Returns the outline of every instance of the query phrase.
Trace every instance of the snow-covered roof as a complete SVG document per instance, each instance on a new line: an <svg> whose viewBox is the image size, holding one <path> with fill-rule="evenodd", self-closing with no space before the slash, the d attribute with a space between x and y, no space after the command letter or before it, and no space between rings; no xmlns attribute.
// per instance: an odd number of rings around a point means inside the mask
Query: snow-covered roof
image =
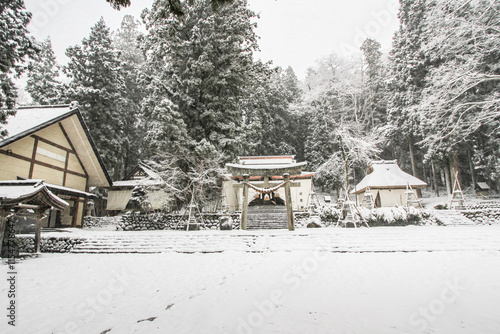
<svg viewBox="0 0 500 334"><path fill-rule="evenodd" d="M408 183L413 188L421 188L426 186L427 184L421 180L401 170L394 159L393 161L375 161L371 163L371 167L372 171L363 178L360 183L358 183L352 193L358 193L363 192L366 188L381 189L406 188Z"/></svg>
<svg viewBox="0 0 500 334"><path fill-rule="evenodd" d="M114 187L127 187L144 186L148 186L163 185L164 183L163 181L159 180L153 180L146 178L147 179L134 180L130 180L114 181L112 185Z"/></svg>
<svg viewBox="0 0 500 334"><path fill-rule="evenodd" d="M164 185L165 183L160 174L144 163L140 162L133 172L127 176L124 180L118 181L114 181L112 187L124 187L147 186ZM141 172L143 173L141 176Z"/></svg>
<svg viewBox="0 0 500 334"><path fill-rule="evenodd" d="M143 162L140 162L139 165L140 168L147 174L150 179L159 180L163 181L161 175L160 177L159 173L154 170Z"/></svg>
<svg viewBox="0 0 500 334"><path fill-rule="evenodd" d="M47 187L48 188L52 191L57 193L58 194L68 194L74 196L86 198L98 198L98 196L94 194L88 192L77 190L76 189L58 185L53 184L49 183L45 183Z"/></svg>
<svg viewBox="0 0 500 334"><path fill-rule="evenodd" d="M66 114L70 114L76 109L69 106L71 105L56 105L54 106L43 106L19 107L16 115L7 118L7 123L4 127L7 132L7 138L15 137L24 133L32 129L56 119L63 118Z"/></svg>
<svg viewBox="0 0 500 334"><path fill-rule="evenodd" d="M15 181L0 181L0 205L9 206L18 205L22 203L24 204L37 205L44 207L54 207L60 209L62 209L69 206L69 204L51 192L43 181L43 180L17 180Z"/></svg>
<svg viewBox="0 0 500 334"><path fill-rule="evenodd" d="M477 182L477 185L479 189L484 190L490 190L490 189L489 185L485 182Z"/></svg>
<svg viewBox="0 0 500 334"><path fill-rule="evenodd" d="M239 164L244 165L264 165L266 166L271 165L275 165L292 164L296 162L294 154L289 156L246 156L238 157Z"/></svg>

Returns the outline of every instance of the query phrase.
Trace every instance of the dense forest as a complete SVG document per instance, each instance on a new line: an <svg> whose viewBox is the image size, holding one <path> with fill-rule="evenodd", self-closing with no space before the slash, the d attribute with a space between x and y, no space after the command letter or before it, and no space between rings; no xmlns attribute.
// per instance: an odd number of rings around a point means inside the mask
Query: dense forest
<svg viewBox="0 0 500 334"><path fill-rule="evenodd" d="M109 171L116 181L136 166L139 160L147 160L163 173L174 187L188 184L204 197L211 184L215 185L221 168L239 155L295 154L298 160L309 162L309 169L316 172L315 183L325 191L332 191L361 180L371 159L396 159L403 169L424 180L437 192L437 186L450 188L457 172L464 188L482 180L498 190L500 184L500 1L494 0L400 0L399 28L394 34L392 47L388 55L382 52L380 43L372 39L365 39L358 56L343 57L333 54L321 59L309 69L305 80L299 82L292 68L281 68L255 60L253 54L258 47L255 31L256 14L248 9L246 0L223 1L215 7L211 0L200 0L185 2L158 0L138 18L126 15L118 31L111 31L102 19L91 28L89 36L78 45L67 47L68 64L61 66L57 63L50 40L36 41L30 37L26 27L30 19L22 0L0 2L0 15L3 34L0 40L0 129L7 116L15 112L16 90L13 78L25 72L28 78L26 88L35 104L57 104L78 101L86 122ZM180 7L173 11L170 3L177 3Z"/></svg>

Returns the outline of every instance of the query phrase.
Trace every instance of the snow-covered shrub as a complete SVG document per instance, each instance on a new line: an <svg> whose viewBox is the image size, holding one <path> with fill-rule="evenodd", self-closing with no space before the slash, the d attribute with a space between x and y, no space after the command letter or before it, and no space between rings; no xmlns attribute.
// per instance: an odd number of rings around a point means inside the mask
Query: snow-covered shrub
<svg viewBox="0 0 500 334"><path fill-rule="evenodd" d="M328 205L324 205L318 208L318 212L322 222L324 225L328 226L334 223L337 223L341 213L341 209L337 209L335 205L330 204Z"/></svg>
<svg viewBox="0 0 500 334"><path fill-rule="evenodd" d="M403 207L384 207L370 210L370 214L363 217L368 221L369 226L398 226L415 225L419 225L423 222L423 218L426 218L426 214L421 210L411 207L407 208Z"/></svg>

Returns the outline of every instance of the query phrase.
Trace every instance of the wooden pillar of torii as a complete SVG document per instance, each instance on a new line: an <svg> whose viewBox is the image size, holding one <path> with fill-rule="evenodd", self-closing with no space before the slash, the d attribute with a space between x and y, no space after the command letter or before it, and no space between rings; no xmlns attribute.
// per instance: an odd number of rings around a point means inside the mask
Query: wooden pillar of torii
<svg viewBox="0 0 500 334"><path fill-rule="evenodd" d="M303 162L284 166L273 166L268 168L260 166L257 168L251 168L245 165L233 164L226 164L226 168L231 172L233 176L242 177L244 183L235 184L234 187L243 189L242 203L241 224L240 226L242 230L247 230L248 207L249 199L248 195L250 179L251 176L257 176L264 177L264 183L261 185L268 190L270 187L269 177L275 175L281 175L283 179L285 191L285 202L287 210L287 220L288 228L291 232L295 229L294 222L293 209L291 191L291 187L299 187L300 183L290 181L290 175L300 175L301 171L305 168L307 162Z"/></svg>

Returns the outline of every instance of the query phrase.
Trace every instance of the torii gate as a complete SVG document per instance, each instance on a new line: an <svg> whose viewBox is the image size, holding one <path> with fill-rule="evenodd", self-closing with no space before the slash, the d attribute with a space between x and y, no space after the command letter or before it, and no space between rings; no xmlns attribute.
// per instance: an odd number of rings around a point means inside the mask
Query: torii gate
<svg viewBox="0 0 500 334"><path fill-rule="evenodd" d="M292 204L292 200L290 188L300 186L300 183L291 181L290 178L291 175L300 175L302 171L306 166L308 162L302 162L298 163L295 163L283 165L257 165L257 166L237 164L226 164L226 168L230 171L233 177L242 177L244 182L238 184L232 185L236 188L243 188L243 203L241 217L241 229L246 231L247 225L248 203L248 189L251 188L263 193L268 193L273 192L284 186L285 190L285 201L287 212L288 227L290 231L295 230ZM250 184L250 176L259 176L264 178L263 188L257 187L257 184ZM271 187L270 177L280 175L283 177L283 182L275 186Z"/></svg>

